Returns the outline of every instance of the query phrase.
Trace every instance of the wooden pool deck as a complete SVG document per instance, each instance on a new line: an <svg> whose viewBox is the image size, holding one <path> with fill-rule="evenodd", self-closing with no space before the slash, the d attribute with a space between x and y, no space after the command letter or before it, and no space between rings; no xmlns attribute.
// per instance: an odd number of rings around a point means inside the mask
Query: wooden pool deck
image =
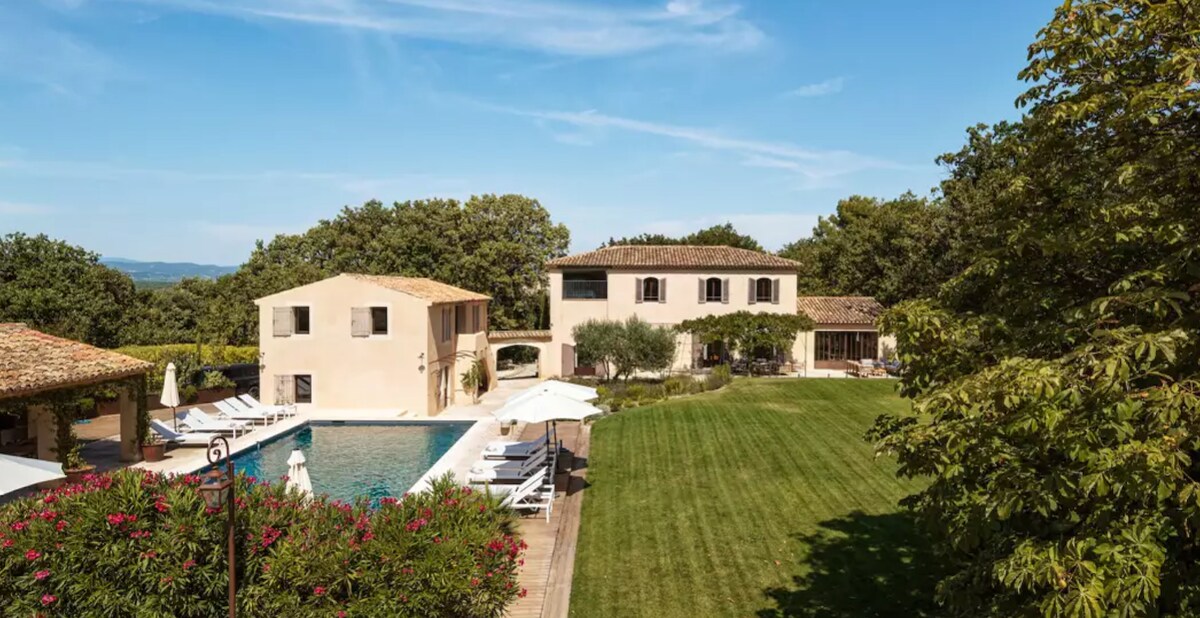
<svg viewBox="0 0 1200 618"><path fill-rule="evenodd" d="M544 516L531 515L519 520L519 532L529 546L524 556L525 564L519 576L520 584L528 593L512 605L506 615L510 618L565 618L568 614L576 545L578 537L581 504L586 486L586 469L590 438L590 427L577 423L559 423L559 436L566 448L572 451L575 459L567 490L556 497L549 523ZM521 435L522 441L538 438L543 430L541 425L527 426Z"/></svg>

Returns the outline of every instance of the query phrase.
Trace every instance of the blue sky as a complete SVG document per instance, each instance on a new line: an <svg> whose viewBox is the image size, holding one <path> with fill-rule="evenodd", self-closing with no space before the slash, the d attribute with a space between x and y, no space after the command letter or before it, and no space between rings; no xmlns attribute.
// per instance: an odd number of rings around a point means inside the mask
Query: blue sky
<svg viewBox="0 0 1200 618"><path fill-rule="evenodd" d="M893 196L909 189L925 195L942 175L933 158L962 144L966 126L1014 117L1026 47L1053 12L1054 0L1011 0L1003 5L959 1L687 0L25 0L0 4L0 231L44 232L110 256L236 264L244 260L256 239L297 232L371 197L386 201L514 192L535 197L572 231L572 249L588 250L609 237L648 232L678 234L729 220L773 249L810 233L813 222L848 194Z"/></svg>

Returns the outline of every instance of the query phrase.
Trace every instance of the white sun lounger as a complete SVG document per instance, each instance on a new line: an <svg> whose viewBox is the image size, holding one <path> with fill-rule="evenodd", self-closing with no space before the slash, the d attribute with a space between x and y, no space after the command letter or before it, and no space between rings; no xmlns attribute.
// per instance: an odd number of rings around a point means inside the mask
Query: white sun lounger
<svg viewBox="0 0 1200 618"><path fill-rule="evenodd" d="M207 446L212 437L219 434L204 432L178 433L157 419L151 419L150 424L151 429L162 438L164 442L189 446Z"/></svg>
<svg viewBox="0 0 1200 618"><path fill-rule="evenodd" d="M227 400L223 400L212 403L225 418L236 420L241 420L253 422L262 421L266 424L274 420L274 416L256 411L248 411L237 407L231 404Z"/></svg>
<svg viewBox="0 0 1200 618"><path fill-rule="evenodd" d="M491 459L484 459L476 461L472 466L471 471L494 469L515 469L524 466L527 461L540 457L543 461L548 453L548 446L544 444L531 452L528 456L519 458Z"/></svg>
<svg viewBox="0 0 1200 618"><path fill-rule="evenodd" d="M246 423L241 421L213 419L196 407L176 414L178 421L185 424L190 431L194 431L214 433L231 433L235 438L240 433L248 431Z"/></svg>
<svg viewBox="0 0 1200 618"><path fill-rule="evenodd" d="M534 451L548 443L549 437L547 433L533 440L523 442L497 441L490 442L484 449L482 455L486 459L516 459L529 457Z"/></svg>
<svg viewBox="0 0 1200 618"><path fill-rule="evenodd" d="M531 490L522 493L514 492L509 494L500 504L515 510L544 510L546 514L546 521L550 522L555 492L553 484L548 485L538 485Z"/></svg>
<svg viewBox="0 0 1200 618"><path fill-rule="evenodd" d="M541 468L526 480L519 485L509 484L494 485L486 483L477 483L476 486L481 488L493 496L505 496L507 500L512 494L519 493L527 493L536 489L546 483L547 469Z"/></svg>
<svg viewBox="0 0 1200 618"><path fill-rule="evenodd" d="M500 462L505 464L512 463L518 465L514 467L499 466L491 468L472 469L468 476L468 481L473 483L506 482L512 483L526 480L544 466L546 459L545 452L539 456L531 458L525 461L507 462Z"/></svg>
<svg viewBox="0 0 1200 618"><path fill-rule="evenodd" d="M222 403L232 408L248 414L261 414L271 419L273 422L278 420L284 414L278 410L270 410L254 408L236 398L232 397L222 400Z"/></svg>
<svg viewBox="0 0 1200 618"><path fill-rule="evenodd" d="M291 416L297 413L296 409L294 405L265 405L248 394L243 394L236 397L236 400L246 405L249 409L256 410L266 413L275 413L287 416Z"/></svg>

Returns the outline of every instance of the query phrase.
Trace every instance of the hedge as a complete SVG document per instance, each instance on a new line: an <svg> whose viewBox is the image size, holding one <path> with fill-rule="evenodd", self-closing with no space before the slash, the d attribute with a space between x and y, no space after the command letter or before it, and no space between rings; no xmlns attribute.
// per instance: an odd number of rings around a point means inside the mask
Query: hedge
<svg viewBox="0 0 1200 618"><path fill-rule="evenodd" d="M265 484L240 475L236 483L238 558L238 614L249 617L334 617L388 616L471 617L498 616L521 592L515 578L525 544L513 536L514 517L488 496L453 484L449 476L435 481L429 491L384 501L374 510L365 500L353 505L318 498L307 500L281 483ZM166 477L132 468L107 475L90 475L80 483L0 506L0 615L59 617L123 616L205 618L227 615L226 513L207 509L198 489L199 475Z"/></svg>
<svg viewBox="0 0 1200 618"><path fill-rule="evenodd" d="M168 344L164 345L128 346L118 348L114 351L143 360L155 363L155 368L148 377L148 387L151 392L161 391L164 372L168 363L175 362L180 383L186 384L190 375L204 366L255 363L259 363L259 354L257 346L201 346L198 356L196 344Z"/></svg>

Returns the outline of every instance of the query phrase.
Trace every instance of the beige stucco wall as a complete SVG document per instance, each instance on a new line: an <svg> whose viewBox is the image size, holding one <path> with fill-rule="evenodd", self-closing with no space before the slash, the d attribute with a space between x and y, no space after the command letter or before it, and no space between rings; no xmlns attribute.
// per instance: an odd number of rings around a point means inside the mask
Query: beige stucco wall
<svg viewBox="0 0 1200 618"><path fill-rule="evenodd" d="M608 298L604 300L562 299L562 271L551 271L549 276L550 290L550 325L553 339L545 365L550 375L563 375L573 361L573 339L571 333L575 326L590 319L623 320L634 314L655 325L673 326L685 320L709 315L730 313L742 310L777 313L794 313L796 309L796 275L792 273L749 271L724 272L684 271L608 271ZM730 279L729 303L699 302L699 281L710 277ZM749 303L750 278L780 279L779 303ZM638 278L659 277L666 280L666 302L636 302L636 283ZM675 370L689 369L692 361L691 337L682 334L677 340Z"/></svg>
<svg viewBox="0 0 1200 618"><path fill-rule="evenodd" d="M342 275L259 299L261 368L260 387L262 401L276 403L275 376L311 374L313 383L313 406L326 410L388 410L418 416L434 414L438 411L436 385L438 363L454 363L454 356L438 361L458 345L456 332L446 343L439 342L441 306L413 296ZM273 308L281 306L310 306L310 335L273 336ZM388 335L351 336L351 308L388 306ZM471 335L472 347L477 350L480 337ZM482 353L486 359L486 339L484 335ZM480 302L481 309L486 315L486 303Z"/></svg>

